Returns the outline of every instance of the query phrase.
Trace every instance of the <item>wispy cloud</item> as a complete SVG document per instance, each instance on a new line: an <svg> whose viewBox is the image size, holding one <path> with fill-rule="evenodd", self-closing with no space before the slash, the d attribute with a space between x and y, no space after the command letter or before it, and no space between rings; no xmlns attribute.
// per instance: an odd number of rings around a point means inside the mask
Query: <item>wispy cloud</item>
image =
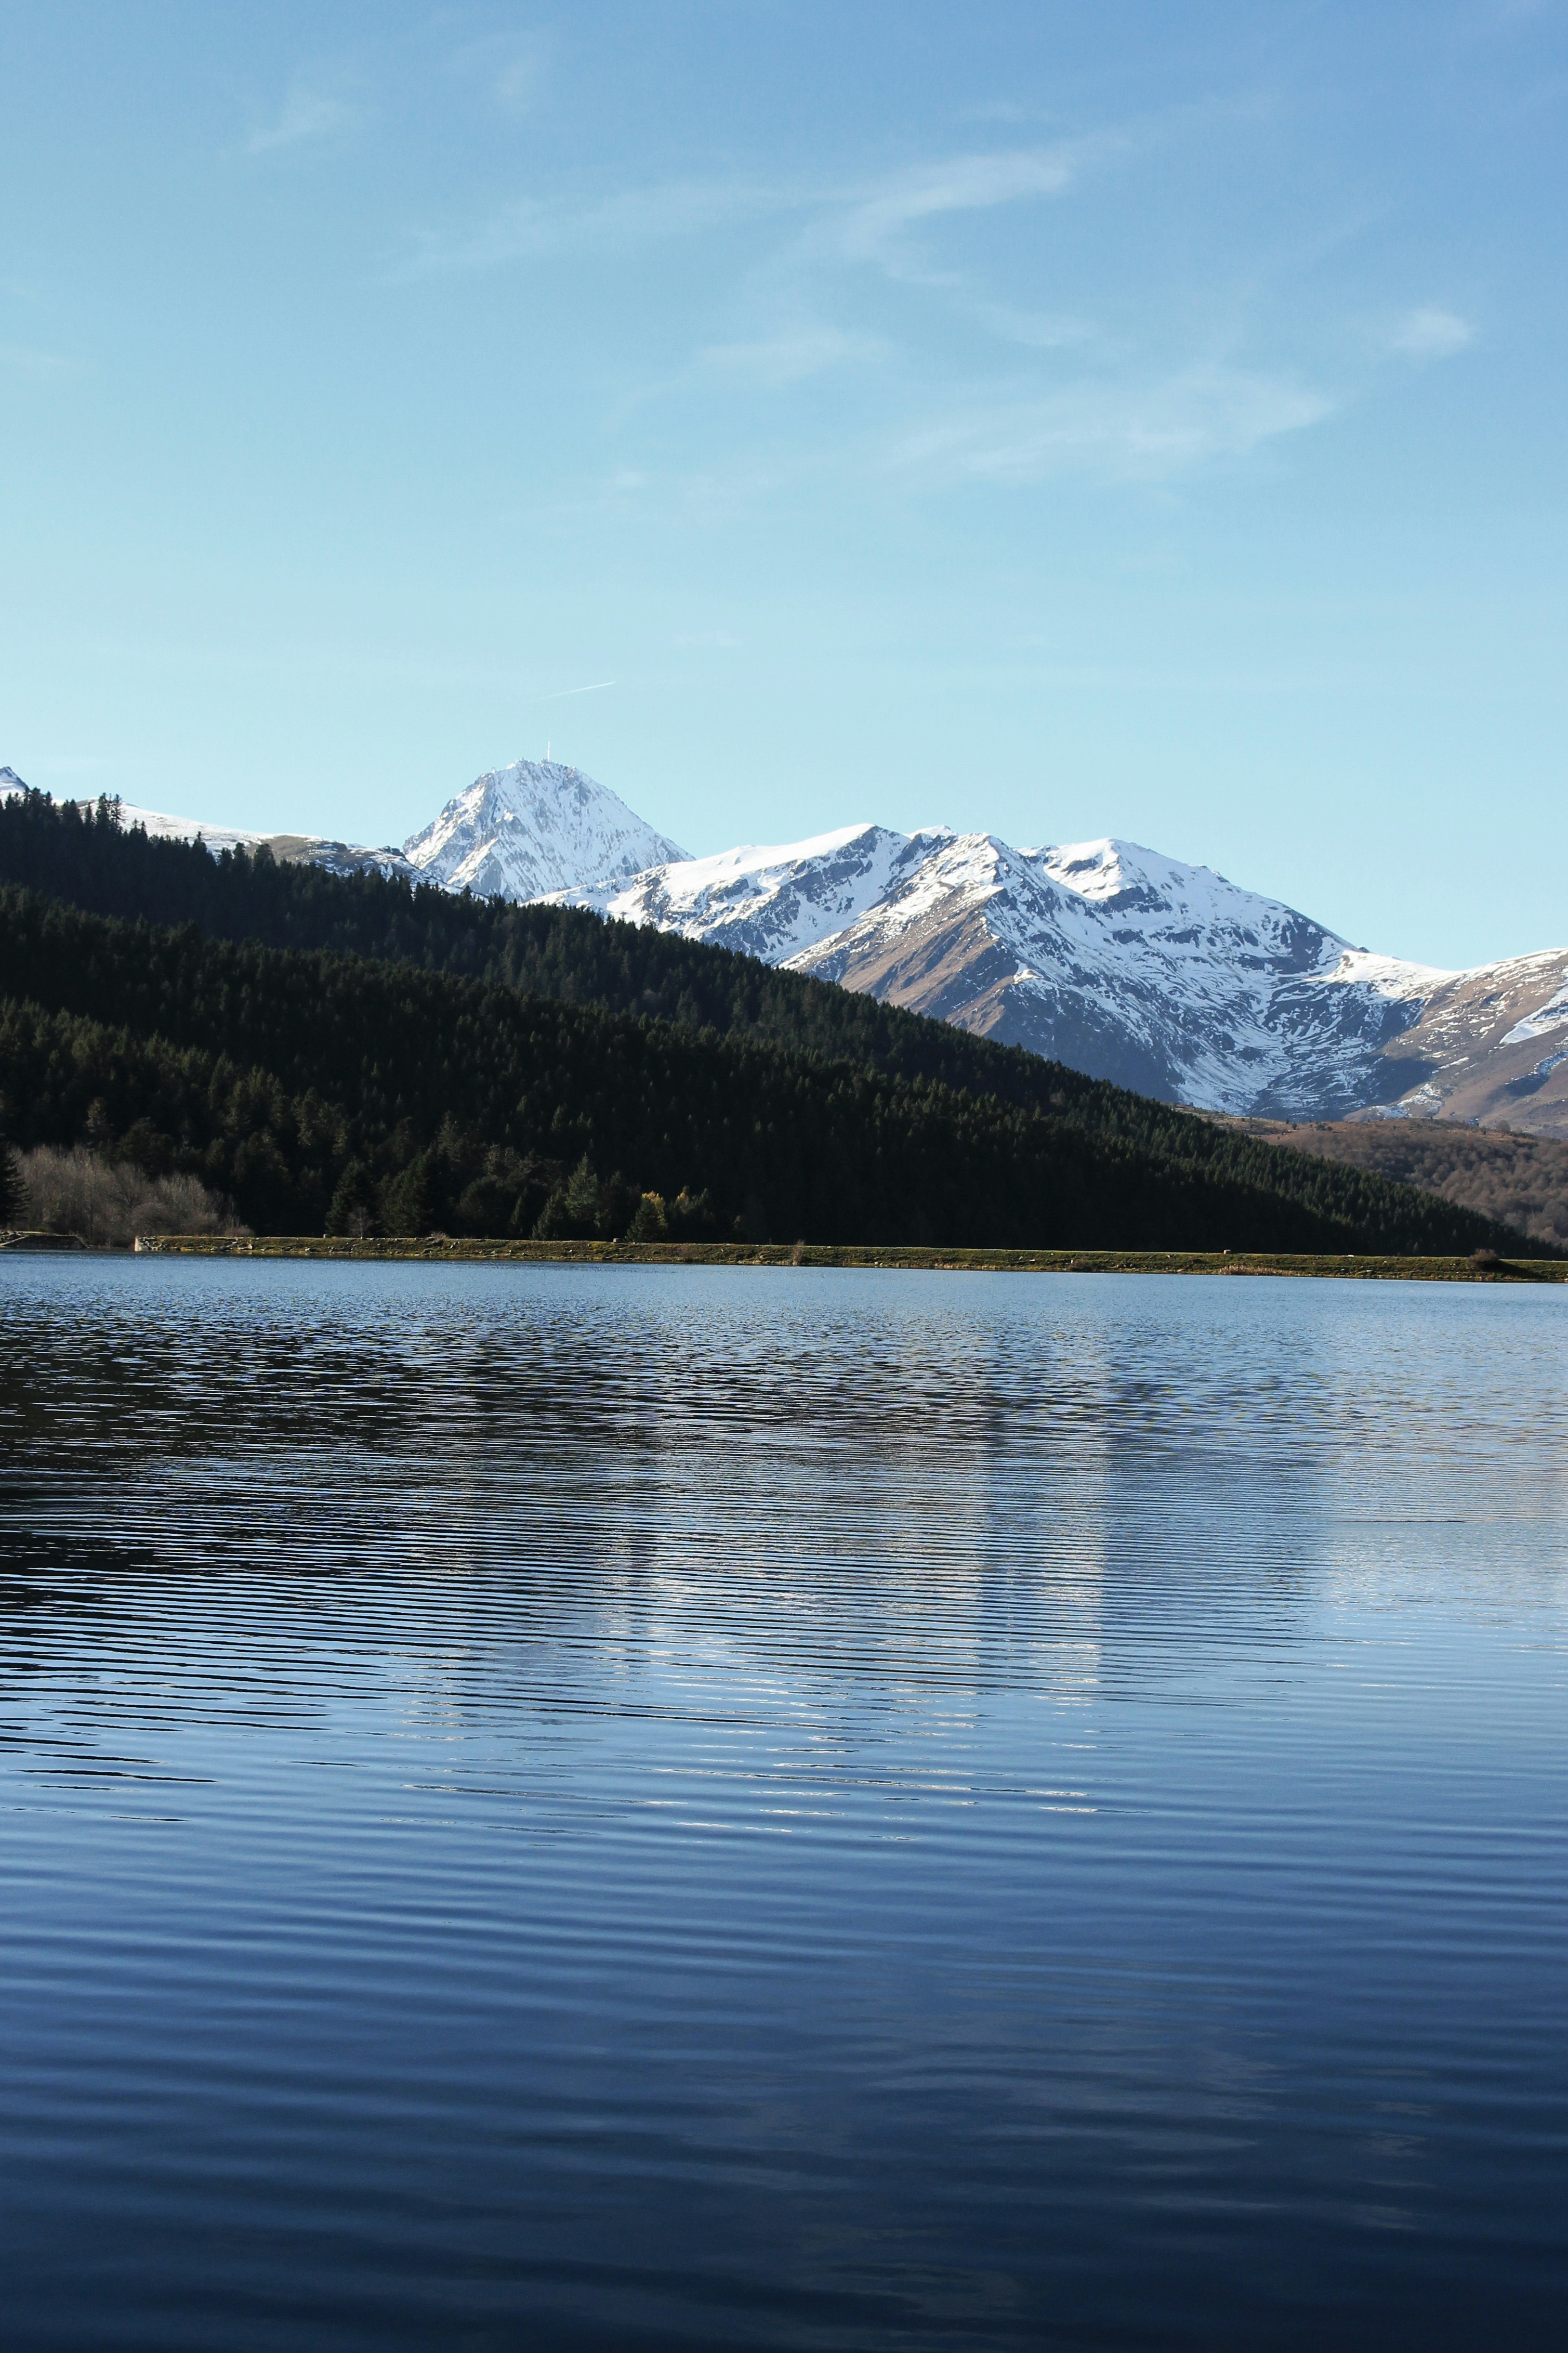
<svg viewBox="0 0 1568 2353"><path fill-rule="evenodd" d="M1066 145L1048 149L955 157L894 174L850 204L835 227L837 244L845 257L901 271L905 264L901 243L910 229L945 216L1058 195L1071 184L1079 165L1079 151Z"/></svg>
<svg viewBox="0 0 1568 2353"><path fill-rule="evenodd" d="M849 332L824 324L803 324L758 340L710 346L700 353L705 365L730 376L742 378L766 387L786 387L837 368L881 360L889 349L883 338L861 332Z"/></svg>
<svg viewBox="0 0 1568 2353"><path fill-rule="evenodd" d="M625 192L584 206L524 197L504 206L473 229L455 233L420 231L413 251L395 275L466 274L488 270L525 259L574 250L629 251L779 208L784 200L776 191L736 183L684 182Z"/></svg>
<svg viewBox="0 0 1568 2353"><path fill-rule="evenodd" d="M515 52L501 63L495 78L494 91L497 103L507 113L516 115L527 111L534 101L542 71L542 58L538 49L531 47Z"/></svg>
<svg viewBox="0 0 1568 2353"><path fill-rule="evenodd" d="M860 179L687 178L606 194L555 191L518 196L477 223L421 231L395 275L483 272L560 254L631 256L672 240L712 240L706 307L726 292L726 252L733 262L731 333L695 337L695 361L637 389L622 411L731 385L741 440L700 478L679 475L683 500L751 505L788 491L804 470L823 480L847 468L889 471L912 487L1079 480L1158 485L1236 462L1320 425L1358 396L1353 381L1324 383L1285 345L1270 349L1249 332L1252 311L1239 296L1218 327L1152 297L1146 315L1109 322L1052 307L1048 244L1037 237L1000 238L987 220L1000 210L1053 204L1145 150L1152 139L1213 127L1195 109L1178 124L1131 126L1048 143L949 154ZM863 400L834 448L772 441L779 415L748 396L758 387L781 393L858 368L883 421L871 424ZM1379 338L1381 349L1427 361L1462 350L1474 330L1453 311L1427 306L1392 322ZM606 494L651 500L675 478L644 470L632 446L626 465L604 478ZM950 388L959 348L968 382ZM934 301L947 315L921 320ZM820 424L823 405L800 407Z"/></svg>
<svg viewBox="0 0 1568 2353"><path fill-rule="evenodd" d="M1424 307L1410 311L1397 322L1388 337L1388 349L1397 354L1416 359L1436 359L1450 357L1466 348L1475 338L1474 325L1451 311L1436 307Z"/></svg>
<svg viewBox="0 0 1568 2353"><path fill-rule="evenodd" d="M81 364L63 354L10 343L0 343L0 366L10 373L34 381L47 381L79 373Z"/></svg>
<svg viewBox="0 0 1568 2353"><path fill-rule="evenodd" d="M1069 185L1091 142L1050 150L958 157L857 184L767 184L748 180L682 180L623 191L588 202L522 195L502 206L478 225L459 230L420 230L399 275L479 272L532 257L569 250L624 251L758 219L805 215L816 216L807 253L795 255L795 262L871 262L898 276L910 271L901 241L921 224L1058 193Z"/></svg>
<svg viewBox="0 0 1568 2353"><path fill-rule="evenodd" d="M504 113L518 117L531 111L537 98L546 62L546 42L534 35L520 40L512 32L500 32L465 42L447 58L446 71L488 83L491 100Z"/></svg>
<svg viewBox="0 0 1568 2353"><path fill-rule="evenodd" d="M1073 474L1105 480L1162 481L1224 459L1245 457L1270 440L1321 423L1337 406L1328 395L1289 379L1215 366L1184 370L1144 387L1084 382L1041 398L975 409L907 435L892 453L898 470L933 481L983 480L1020 485Z"/></svg>
<svg viewBox="0 0 1568 2353"><path fill-rule="evenodd" d="M354 111L342 100L324 92L296 85L289 92L276 121L255 129L247 143L249 153L261 154L331 135L350 127L356 119Z"/></svg>

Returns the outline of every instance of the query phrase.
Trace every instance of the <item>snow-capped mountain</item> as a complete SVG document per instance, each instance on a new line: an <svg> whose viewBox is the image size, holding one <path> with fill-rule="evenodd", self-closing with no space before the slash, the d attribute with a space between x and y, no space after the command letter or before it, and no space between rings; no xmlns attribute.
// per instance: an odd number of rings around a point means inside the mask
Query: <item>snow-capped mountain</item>
<svg viewBox="0 0 1568 2353"><path fill-rule="evenodd" d="M484 775L447 804L436 819L404 843L404 855L421 878L452 889L521 901L537 899L582 882L631 876L647 868L687 857L679 846L645 824L618 797L570 765L521 760Z"/></svg>
<svg viewBox="0 0 1568 2353"><path fill-rule="evenodd" d="M1219 875L1120 841L1018 850L993 837L931 828L906 836L868 824L788 846L735 850L557 895L605 914L655 924L817 975L1163 1098L1237 1113L1312 1120L1369 1110L1510 1120L1548 1133L1568 1133L1568 950L1458 974L1368 954L1291 909L1231 884Z"/></svg>
<svg viewBox="0 0 1568 2353"><path fill-rule="evenodd" d="M517 901L549 899L713 943L847 986L1160 1097L1217 1111L1293 1119L1411 1114L1495 1122L1568 1137L1568 948L1456 973L1372 955L1283 904L1235 886L1213 871L1111 839L1066 847L1016 849L993 836L856 825L794 844L689 858L605 787L563 764L519 762L482 776L399 850L363 849L311 836L246 834L127 807L123 820L223 849L243 845L351 872L367 868ZM21 781L0 771L0 796Z"/></svg>

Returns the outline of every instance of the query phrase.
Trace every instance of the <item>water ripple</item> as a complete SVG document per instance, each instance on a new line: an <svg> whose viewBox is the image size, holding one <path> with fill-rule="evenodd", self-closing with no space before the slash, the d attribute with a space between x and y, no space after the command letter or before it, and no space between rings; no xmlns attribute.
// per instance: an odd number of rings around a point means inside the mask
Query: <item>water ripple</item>
<svg viewBox="0 0 1568 2353"><path fill-rule="evenodd" d="M311 1266L0 1261L0 1796L8 2346L234 2348L550 2345L838 2347L1555 2345L1568 2275L1568 2042L1561 1998L1568 1912L1568 1296L1489 1289L744 1271Z"/></svg>

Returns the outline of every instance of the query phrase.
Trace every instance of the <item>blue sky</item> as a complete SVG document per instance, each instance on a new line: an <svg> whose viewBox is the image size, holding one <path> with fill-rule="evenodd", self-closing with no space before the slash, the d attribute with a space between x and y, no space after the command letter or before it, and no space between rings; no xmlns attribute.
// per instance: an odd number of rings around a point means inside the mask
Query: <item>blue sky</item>
<svg viewBox="0 0 1568 2353"><path fill-rule="evenodd" d="M761 0L624 6L76 5L58 0L0 14L0 759L57 794L102 790L227 822L399 839L481 768L552 744L693 849L795 837L858 818L986 828L1027 844L1119 833L1206 863L1390 952L1458 964L1568 941L1566 286L1568 21L1553 0L1363 5L766 5Z"/></svg>

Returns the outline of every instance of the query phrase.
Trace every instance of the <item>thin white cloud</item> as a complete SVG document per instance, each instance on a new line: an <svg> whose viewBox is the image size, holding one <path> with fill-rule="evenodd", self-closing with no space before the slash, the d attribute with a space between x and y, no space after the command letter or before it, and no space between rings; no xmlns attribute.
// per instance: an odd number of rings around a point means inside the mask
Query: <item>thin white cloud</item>
<svg viewBox="0 0 1568 2353"><path fill-rule="evenodd" d="M961 157L908 169L859 187L769 185L744 181L683 181L625 191L587 203L524 196L505 204L479 226L458 232L422 230L398 275L479 272L536 256L569 250L624 251L767 216L806 213L819 216L804 259L877 263L893 274L909 274L899 246L905 234L924 222L1055 194L1068 186L1090 142L1069 148Z"/></svg>
<svg viewBox="0 0 1568 2353"><path fill-rule="evenodd" d="M935 481L986 480L1001 484L1027 484L1072 474L1106 480L1163 481L1223 459L1244 457L1271 439L1320 424L1336 406L1327 395L1288 379L1212 366L1189 368L1145 387L1084 383L1036 400L979 409L908 435L892 454L898 470Z"/></svg>
<svg viewBox="0 0 1568 2353"><path fill-rule="evenodd" d="M475 229L454 235L422 231L399 275L468 274L480 272L529 258L580 249L626 252L778 208L782 200L777 192L742 184L688 182L623 193L584 206L524 197L504 206Z"/></svg>
<svg viewBox="0 0 1568 2353"><path fill-rule="evenodd" d="M932 160L855 185L688 179L595 196L560 193L517 198L476 225L423 233L396 275L483 272L551 255L633 255L665 242L724 236L740 246L748 333L700 343L695 362L639 397L688 395L693 384L787 389L835 372L874 364L885 370L907 419L921 382L935 415L890 446L884 422L881 462L911 484L1032 484L1059 478L1163 483L1240 459L1321 423L1356 396L1353 385L1327 390L1277 361L1246 365L1239 323L1226 361L1193 355L1193 343L1150 320L1148 334L1110 336L1094 322L1008 298L1015 290L967 282L959 267L937 272L922 251L940 225L976 224L998 208L1047 203L1072 190L1097 164L1126 155L1138 142L1132 132ZM843 313L844 275L870 269L915 293L929 292L1014 350L987 387L982 351L980 375L956 402L936 394L917 334L899 350L868 322L853 330L824 323L817 311ZM710 480L682 478L683 498L758 501L795 481L803 466L820 474L868 460L865 443L856 452L736 450ZM1394 322L1379 339L1384 349L1426 360L1461 350L1474 331L1452 311L1426 307ZM633 461L605 479L608 494L657 496L661 484Z"/></svg>
<svg viewBox="0 0 1568 2353"><path fill-rule="evenodd" d="M64 355L24 345L0 343L0 366L11 373L34 381L53 380L80 372L80 364Z"/></svg>
<svg viewBox="0 0 1568 2353"><path fill-rule="evenodd" d="M268 153L332 134L350 126L355 120L353 110L331 95L297 86L290 91L275 122L255 129L247 144L251 154Z"/></svg>
<svg viewBox="0 0 1568 2353"><path fill-rule="evenodd" d="M523 37L508 29L463 42L446 58L446 72L487 85L491 101L504 113L520 116L532 110L548 63L549 43L542 36L531 32Z"/></svg>
<svg viewBox="0 0 1568 2353"><path fill-rule="evenodd" d="M519 115L529 111L534 100L542 73L542 57L537 49L531 47L518 50L501 64L495 77L494 92L497 104L508 114Z"/></svg>
<svg viewBox="0 0 1568 2353"><path fill-rule="evenodd" d="M1060 194L1072 183L1078 165L1077 151L1064 147L956 157L895 174L852 204L837 227L837 241L847 259L878 262L887 269L900 266L900 241L914 227L943 217Z"/></svg>
<svg viewBox="0 0 1568 2353"><path fill-rule="evenodd" d="M1474 325L1451 311L1435 306L1412 309L1397 323L1388 337L1388 348L1395 353L1416 359L1436 359L1450 357L1464 350L1475 338Z"/></svg>
<svg viewBox="0 0 1568 2353"><path fill-rule="evenodd" d="M882 359L889 349L883 339L869 334L847 332L826 325L801 325L760 340L710 346L700 354L705 364L711 369L768 387L785 387L837 368Z"/></svg>
<svg viewBox="0 0 1568 2353"><path fill-rule="evenodd" d="M1024 347L1039 350L1058 350L1083 343L1093 336L1095 331L1086 321L1069 316L1033 311L1002 303L973 300L965 305L968 314L1000 338Z"/></svg>

